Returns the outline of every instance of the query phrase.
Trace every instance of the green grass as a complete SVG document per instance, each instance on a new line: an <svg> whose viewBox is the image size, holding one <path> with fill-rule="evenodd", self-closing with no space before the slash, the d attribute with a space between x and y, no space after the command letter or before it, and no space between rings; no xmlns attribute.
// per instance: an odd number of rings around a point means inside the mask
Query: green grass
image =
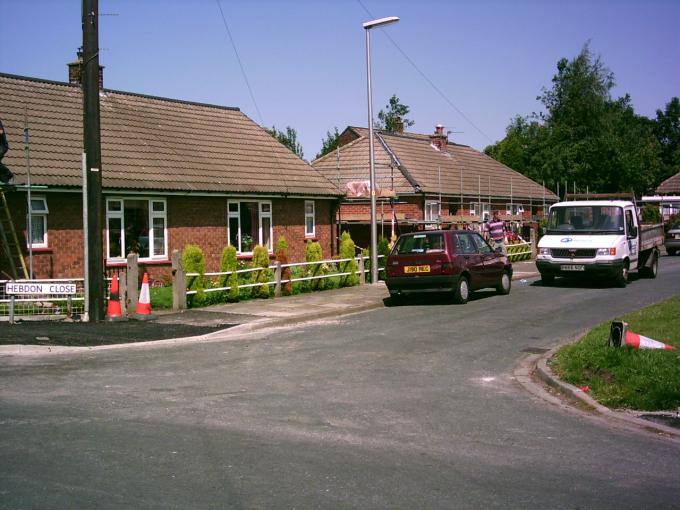
<svg viewBox="0 0 680 510"><path fill-rule="evenodd" d="M152 309L172 309L173 303L173 290L171 286L166 287L154 287L150 288L150 293L151 305Z"/></svg>
<svg viewBox="0 0 680 510"><path fill-rule="evenodd" d="M630 331L676 346L677 350L663 350L635 349L628 347L615 348L608 346L610 322L598 326L576 343L563 347L553 360L553 369L564 381L580 387L589 386L591 396L607 407L649 411L676 410L680 405L680 296L621 317L628 325Z"/></svg>

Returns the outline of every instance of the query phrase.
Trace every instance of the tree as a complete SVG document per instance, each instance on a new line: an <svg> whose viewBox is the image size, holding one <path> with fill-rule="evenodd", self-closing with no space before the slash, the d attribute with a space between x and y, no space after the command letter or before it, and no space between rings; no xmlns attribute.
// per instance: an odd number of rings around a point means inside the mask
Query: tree
<svg viewBox="0 0 680 510"><path fill-rule="evenodd" d="M635 113L628 95L615 99L610 96L615 83L614 74L606 67L599 56L593 56L587 43L573 60L560 59L550 89L543 88L538 100L543 104L546 112L525 117L515 117L507 129L505 138L496 144L485 149L487 154L533 179L555 190L558 182L569 184L569 190L574 182L581 191L606 192L632 191L639 195L653 187L660 170L660 145L654 134L653 124L650 120Z"/></svg>
<svg viewBox="0 0 680 510"><path fill-rule="evenodd" d="M680 171L680 98L674 97L666 106L664 111L660 110L656 110L656 121L654 127L655 134L661 146L661 157L663 166L658 181L662 181Z"/></svg>
<svg viewBox="0 0 680 510"><path fill-rule="evenodd" d="M406 116L410 111L409 107L401 103L399 98L395 95L393 95L386 106L387 110L386 112L381 109L378 114L379 121L376 123L375 127L391 133L399 133L403 132L405 128L412 126L415 122L406 118Z"/></svg>
<svg viewBox="0 0 680 510"><path fill-rule="evenodd" d="M334 127L334 132L327 131L326 138L322 142L322 147L320 152L316 155L315 160L333 151L338 147L340 139L340 134L337 127Z"/></svg>
<svg viewBox="0 0 680 510"><path fill-rule="evenodd" d="M266 129L267 132L281 143L287 147L302 159L304 156L302 146L297 140L297 133L295 129L287 125L285 132L280 131L274 126L270 129Z"/></svg>

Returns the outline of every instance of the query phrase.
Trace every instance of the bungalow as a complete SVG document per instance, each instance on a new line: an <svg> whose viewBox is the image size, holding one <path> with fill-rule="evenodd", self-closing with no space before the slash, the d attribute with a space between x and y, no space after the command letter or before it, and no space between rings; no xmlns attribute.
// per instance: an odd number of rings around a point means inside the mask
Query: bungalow
<svg viewBox="0 0 680 510"><path fill-rule="evenodd" d="M330 255L336 250L332 229L341 192L319 172L286 148L237 108L209 105L119 91L100 89L103 207L103 243L106 270L124 265L127 253L136 252L142 265L156 278L166 278L171 272L170 252L191 243L201 246L206 256L207 271L218 271L222 249L229 244L235 246L240 257L248 260L256 243L268 247L273 257L277 239L286 236L291 261L304 260L305 242L318 239L324 253ZM35 279L83 276L82 115L83 94L78 83L66 83L0 74L0 115L10 147L2 162L15 174L13 187L3 189L25 258L31 248ZM1 277L8 277L8 247L4 246L0 267ZM31 185L31 205L27 211L27 183ZM31 215L32 231L27 235L27 214ZM24 144L23 132L26 127L30 143Z"/></svg>
<svg viewBox="0 0 680 510"><path fill-rule="evenodd" d="M543 214L544 208L557 200L557 196L539 184L471 147L451 142L442 125L438 125L431 135L401 132L374 131L375 163L379 233L386 237L419 228L478 226L494 212L499 212L501 217L519 224ZM349 126L341 133L339 149L314 160L311 165L339 188L346 191L346 197L339 209L336 221L340 229L349 230L357 243L367 247L369 236L370 204L367 181L369 174L369 129Z"/></svg>

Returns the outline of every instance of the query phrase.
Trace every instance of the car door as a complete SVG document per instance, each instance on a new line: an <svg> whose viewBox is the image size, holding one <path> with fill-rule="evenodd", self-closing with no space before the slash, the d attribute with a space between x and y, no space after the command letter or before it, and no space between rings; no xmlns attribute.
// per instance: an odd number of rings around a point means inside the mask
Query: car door
<svg viewBox="0 0 680 510"><path fill-rule="evenodd" d="M474 289L485 286L484 279L484 263L473 238L472 233L465 232L457 234L459 252L457 249L463 265L469 272L471 276L470 287Z"/></svg>
<svg viewBox="0 0 680 510"><path fill-rule="evenodd" d="M484 265L483 276L482 280L486 286L496 286L500 281L504 268L504 263L502 255L496 253L481 235L474 233L473 238L476 244Z"/></svg>

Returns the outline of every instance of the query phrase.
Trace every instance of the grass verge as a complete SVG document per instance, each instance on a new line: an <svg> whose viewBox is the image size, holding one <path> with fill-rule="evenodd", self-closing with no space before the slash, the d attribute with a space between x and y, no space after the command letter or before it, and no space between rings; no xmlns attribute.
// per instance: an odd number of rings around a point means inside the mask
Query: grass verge
<svg viewBox="0 0 680 510"><path fill-rule="evenodd" d="M638 350L628 347L614 348L608 346L608 341L610 322L602 324L592 330L579 341L560 349L552 361L552 368L561 379L576 386L588 386L592 397L605 406L617 409L632 409L648 411L676 410L680 405L680 297L676 297L645 308L620 318L628 323L630 331L676 346L677 350Z"/></svg>

